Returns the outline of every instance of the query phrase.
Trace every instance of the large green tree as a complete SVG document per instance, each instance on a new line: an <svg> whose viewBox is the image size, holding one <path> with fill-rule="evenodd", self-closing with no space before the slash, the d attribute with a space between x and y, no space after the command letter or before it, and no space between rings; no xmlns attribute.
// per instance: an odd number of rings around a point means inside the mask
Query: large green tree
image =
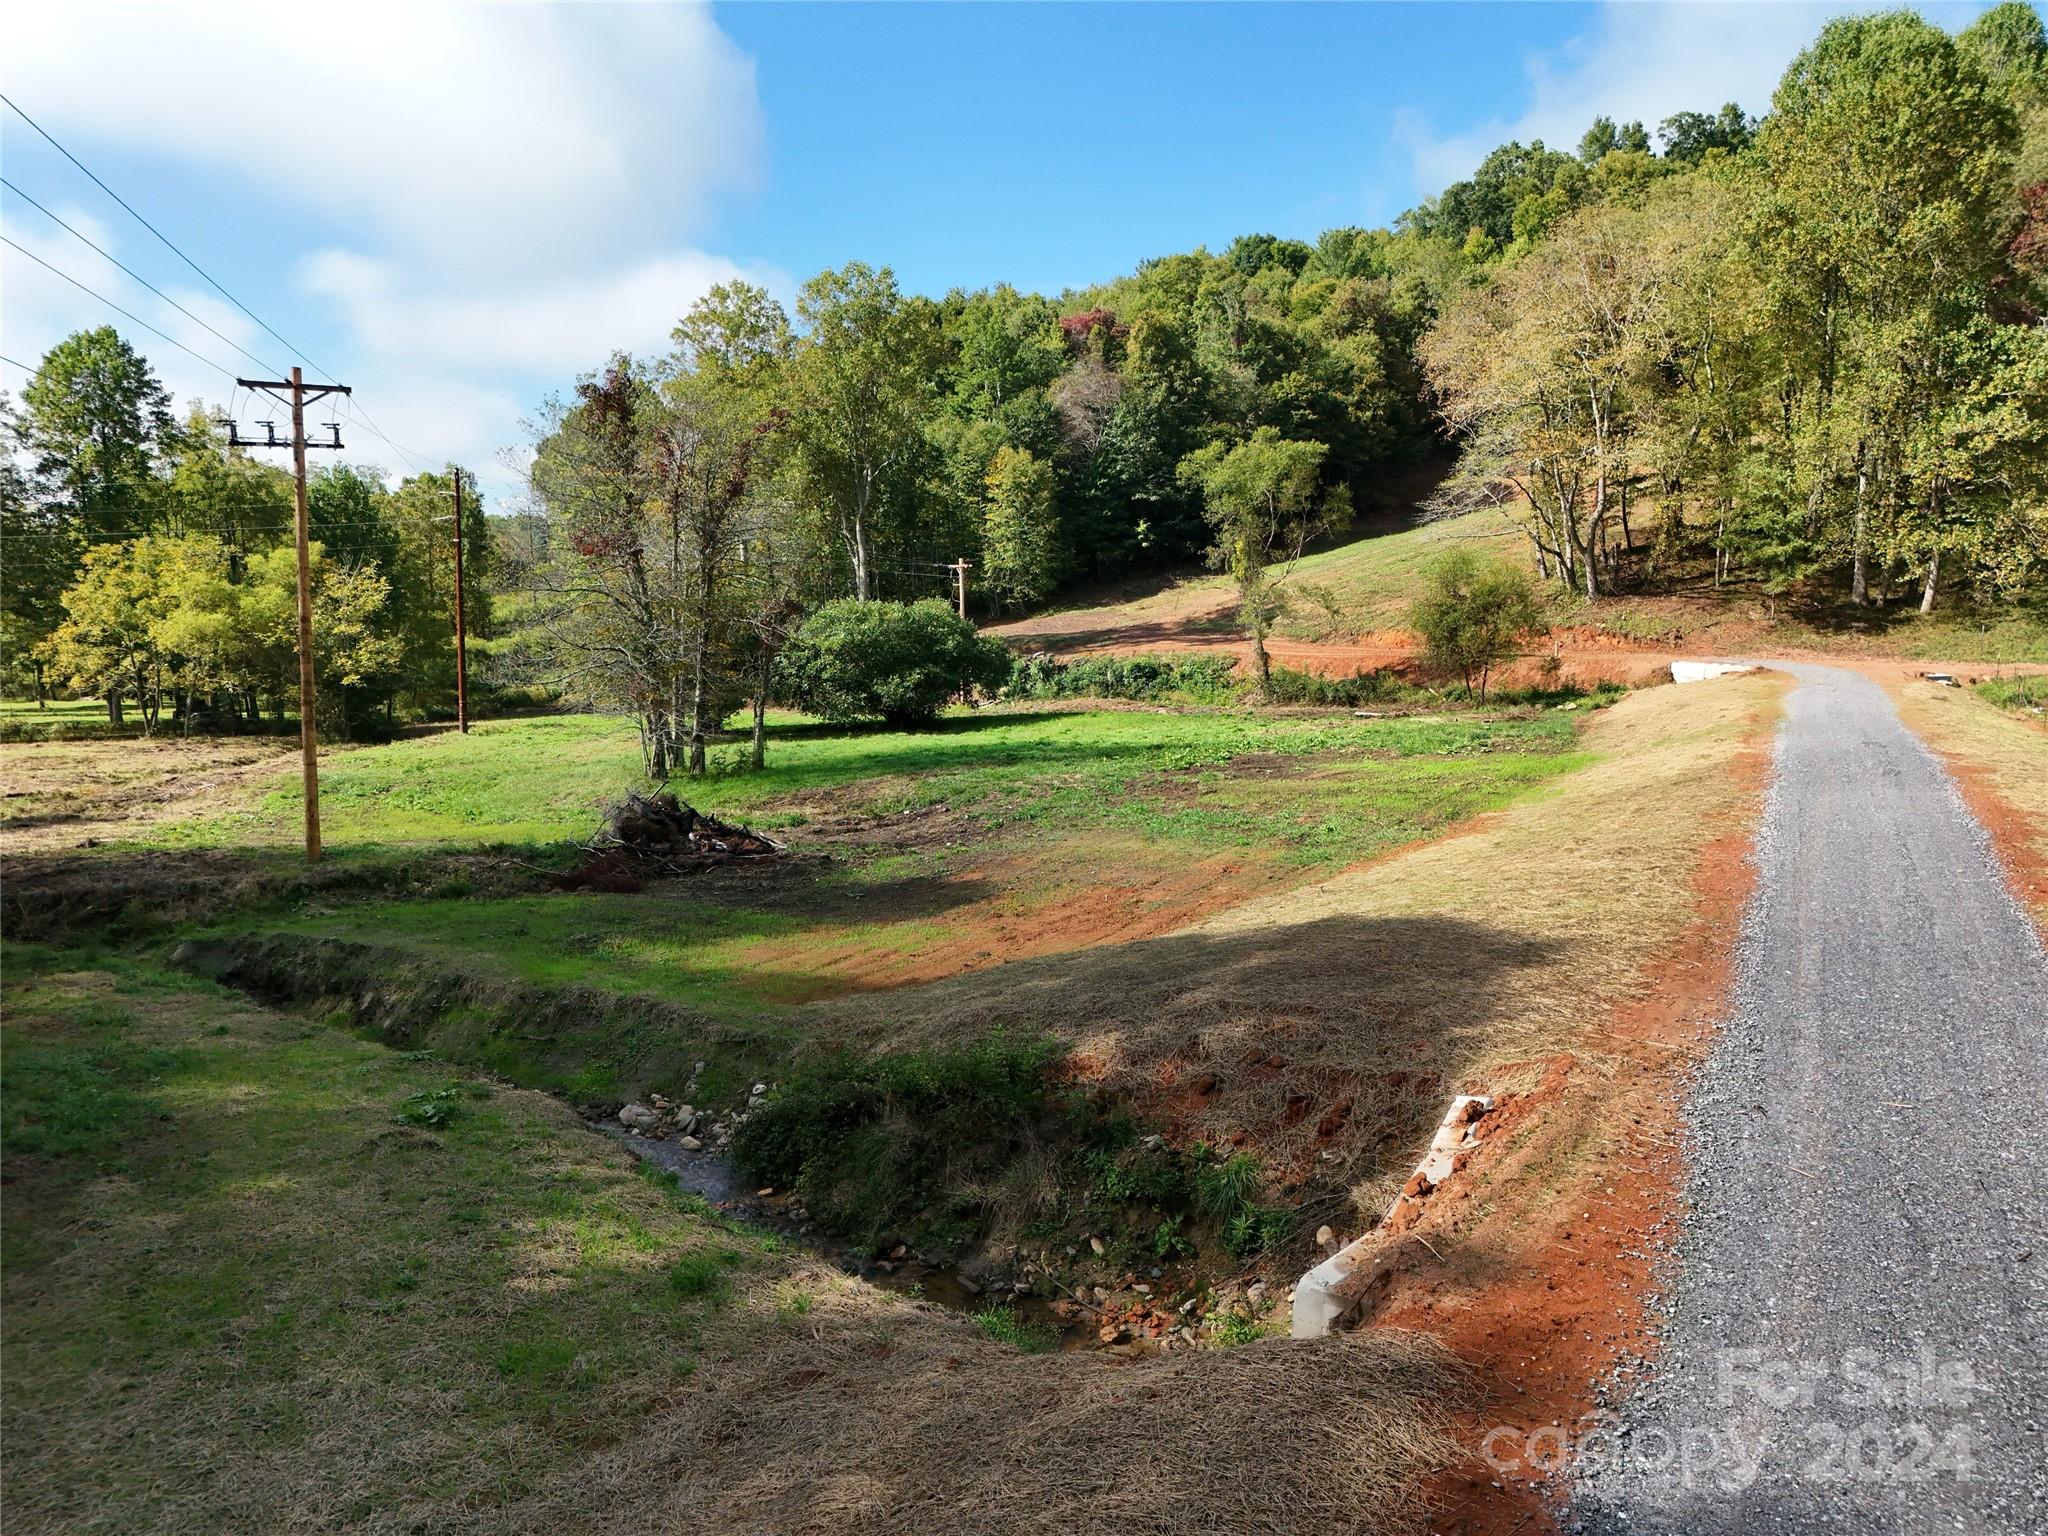
<svg viewBox="0 0 2048 1536"><path fill-rule="evenodd" d="M1273 566L1291 564L1314 536L1349 519L1348 496L1323 492L1318 477L1327 450L1321 443L1284 439L1275 428L1263 427L1235 446L1216 442L1190 455L1182 464L1182 476L1200 488L1215 536L1213 562L1230 573L1238 589L1240 616L1250 643L1259 698L1270 697L1270 660L1265 641L1280 604L1269 575Z"/></svg>
<svg viewBox="0 0 2048 1536"><path fill-rule="evenodd" d="M147 530L161 506L158 470L173 429L169 398L150 366L110 325L71 335L49 351L22 392L19 425L21 441L82 532L88 536Z"/></svg>
<svg viewBox="0 0 2048 1536"><path fill-rule="evenodd" d="M920 511L919 486L929 449L927 426L933 416L943 355L938 311L930 302L902 295L891 271L855 263L821 274L803 287L795 308L804 333L791 367L788 393L792 434L806 491L836 533L848 563L854 595L864 601L876 595L878 549L900 553Z"/></svg>
<svg viewBox="0 0 2048 1536"><path fill-rule="evenodd" d="M1784 399L1777 450L1797 469L1790 496L1811 529L1836 528L1849 553L1851 601L1869 602L1873 555L1882 544L1901 545L1899 522L1934 518L1929 485L1907 482L1908 439L1935 404L1959 335L1986 307L2017 130L2011 104L1948 34L1908 11L1833 20L1789 68L1757 137L1753 240L1766 275Z"/></svg>

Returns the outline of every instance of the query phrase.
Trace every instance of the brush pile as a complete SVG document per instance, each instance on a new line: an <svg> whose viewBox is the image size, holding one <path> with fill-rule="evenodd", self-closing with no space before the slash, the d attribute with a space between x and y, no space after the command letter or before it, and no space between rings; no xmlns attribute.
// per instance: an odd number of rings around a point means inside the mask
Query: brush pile
<svg viewBox="0 0 2048 1536"><path fill-rule="evenodd" d="M788 846L763 834L704 815L668 791L651 796L631 791L607 812L603 829L582 846L588 858L574 871L553 882L562 889L639 890L648 878L686 874L726 863L760 861L786 856Z"/></svg>

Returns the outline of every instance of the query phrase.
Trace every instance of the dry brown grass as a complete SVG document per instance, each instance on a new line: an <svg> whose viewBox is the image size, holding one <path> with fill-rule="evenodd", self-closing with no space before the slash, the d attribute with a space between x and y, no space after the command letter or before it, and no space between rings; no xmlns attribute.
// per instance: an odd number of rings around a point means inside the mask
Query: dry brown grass
<svg viewBox="0 0 2048 1536"><path fill-rule="evenodd" d="M282 773L282 760L296 750L296 742L259 738L160 739L0 744L0 854L75 847L88 838L129 835L142 828L244 807L256 781Z"/></svg>
<svg viewBox="0 0 2048 1536"><path fill-rule="evenodd" d="M404 1095L450 1081L450 1070L144 967L17 957L9 979L9 1093L27 1052L142 1053L153 1106L112 1125L86 1154L9 1158L6 1198L5 1526L10 1535L368 1533L690 1532L1243 1533L1403 1532L1420 1525L1414 1480L1445 1455L1440 1396L1454 1377L1440 1349L1401 1333L1124 1361L1099 1355L1025 1356L982 1336L965 1317L888 1295L712 1218L634 1174L629 1157L545 1096L500 1087L441 1130L392 1123ZM710 1283L676 1285L675 1270L708 1264Z"/></svg>
<svg viewBox="0 0 2048 1536"><path fill-rule="evenodd" d="M1027 1358L962 1332L958 1319L911 1311L850 1280L812 1281L812 1306L798 1324L758 1303L722 1359L705 1365L694 1401L619 1446L520 1512L536 1528L575 1522L594 1506L634 1529L700 1529L734 1533L945 1532L952 1536L1010 1536L1095 1531L1161 1536L1201 1532L1392 1531L1421 1525L1412 1475L1445 1457L1441 1395L1453 1378L1444 1351L1418 1336L1388 1331L1306 1342L1270 1338L1233 1349L1118 1362L1084 1352Z"/></svg>
<svg viewBox="0 0 2048 1536"><path fill-rule="evenodd" d="M1173 935L1067 957L1020 961L995 971L840 1009L848 1026L877 1045L943 1046L1000 1026L1050 1030L1070 1044L1083 1069L1214 1141L1249 1140L1277 1162L1307 1171L1319 1157L1361 1181L1357 1199L1370 1210L1411 1168L1415 1139L1433 1125L1448 1093L1527 1086L1540 1060L1566 1049L1597 1058L1603 1045L1588 1033L1633 995L1650 960L1684 931L1696 908L1693 878L1706 843L1740 825L1751 799L1736 760L1777 706L1782 680L1751 676L1636 693L1592 723L1586 742L1601 758L1470 832L1406 851L1335 878L1250 903Z"/></svg>
<svg viewBox="0 0 2048 1536"><path fill-rule="evenodd" d="M1951 763L1981 820L1986 820L2038 924L2048 933L2048 732L2039 724L1994 706L1971 689L1953 689L1911 678L1892 685L1902 720ZM1988 788L1996 803L1985 803L1972 791Z"/></svg>

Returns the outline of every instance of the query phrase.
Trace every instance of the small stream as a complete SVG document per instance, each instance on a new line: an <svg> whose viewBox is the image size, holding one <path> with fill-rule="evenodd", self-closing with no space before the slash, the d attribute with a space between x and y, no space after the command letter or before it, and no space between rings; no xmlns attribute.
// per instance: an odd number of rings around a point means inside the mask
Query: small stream
<svg viewBox="0 0 2048 1536"><path fill-rule="evenodd" d="M725 1158L709 1151L687 1151L672 1140L636 1135L611 1121L588 1121L592 1128L621 1144L642 1161L673 1176L682 1190L699 1196L728 1217L796 1242L846 1273L888 1290L971 1315L997 1305L1015 1313L1021 1321L1056 1335L1061 1350L1107 1349L1098 1335L1095 1309L1086 1302L1055 1310L1055 1298L1037 1294L1035 1285L1020 1295L1009 1281L992 1278L986 1286L964 1275L958 1266L933 1264L910 1252L899 1259L878 1260L821 1234L790 1211L784 1196L762 1193L743 1181ZM1150 1352L1142 1342L1115 1346L1115 1352Z"/></svg>

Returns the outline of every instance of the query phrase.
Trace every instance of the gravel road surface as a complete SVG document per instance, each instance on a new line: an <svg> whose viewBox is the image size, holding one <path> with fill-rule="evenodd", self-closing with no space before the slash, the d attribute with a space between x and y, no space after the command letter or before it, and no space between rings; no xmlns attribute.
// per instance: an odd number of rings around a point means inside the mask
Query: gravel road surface
<svg viewBox="0 0 2048 1536"><path fill-rule="evenodd" d="M1732 1006L1690 1098L1691 1206L1672 1271L1660 1357L1646 1384L1623 1400L1618 1427L1583 1442L1568 1528L1591 1532L1963 1532L2037 1536L2048 1528L2048 955L2006 888L1994 852L1937 759L1903 726L1878 685L1839 668L1773 663L1795 675L1757 850L1758 888L1743 921Z"/></svg>

